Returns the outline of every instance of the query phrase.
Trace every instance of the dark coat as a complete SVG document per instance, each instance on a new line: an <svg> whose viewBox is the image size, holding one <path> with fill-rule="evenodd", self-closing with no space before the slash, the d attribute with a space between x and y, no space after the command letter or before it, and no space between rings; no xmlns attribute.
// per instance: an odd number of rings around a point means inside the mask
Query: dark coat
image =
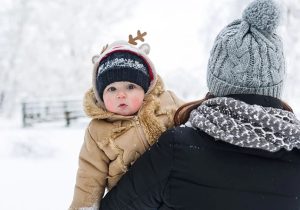
<svg viewBox="0 0 300 210"><path fill-rule="evenodd" d="M177 127L164 133L156 144L139 159L122 178L120 182L102 199L100 209L109 210L118 210L135 209L139 210L158 209L217 210L300 210L300 151L296 149L289 151L283 149L276 152L269 152L264 150L238 147L215 139L201 131L190 127ZM255 104L277 108L281 108L281 102L270 97L258 96L237 96L235 98L250 104Z"/></svg>

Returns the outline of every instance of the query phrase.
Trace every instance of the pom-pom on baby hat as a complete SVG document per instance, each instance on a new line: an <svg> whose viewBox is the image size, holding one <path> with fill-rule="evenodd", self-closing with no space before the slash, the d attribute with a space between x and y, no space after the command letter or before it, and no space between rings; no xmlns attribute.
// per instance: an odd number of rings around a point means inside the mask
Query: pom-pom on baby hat
<svg viewBox="0 0 300 210"><path fill-rule="evenodd" d="M255 0L244 10L242 18L234 21L223 29L217 37L212 48L208 64L207 77L207 84L210 92L216 96L224 96L232 94L254 94L265 95L279 98L281 97L283 82L285 75L285 62L281 40L275 32L280 20L280 9L274 1L270 0Z"/></svg>

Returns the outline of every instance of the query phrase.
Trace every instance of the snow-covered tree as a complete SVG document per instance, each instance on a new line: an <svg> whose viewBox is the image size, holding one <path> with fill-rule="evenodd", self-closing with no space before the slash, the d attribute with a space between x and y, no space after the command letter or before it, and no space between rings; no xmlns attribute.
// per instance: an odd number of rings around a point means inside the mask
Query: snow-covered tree
<svg viewBox="0 0 300 210"><path fill-rule="evenodd" d="M4 6L0 10L0 45L0 108L7 114L12 114L16 107L17 101L22 98L33 97L38 97L81 96L84 91L90 84L91 70L92 72L91 58L94 53L99 52L103 44L114 39L107 31L115 24L123 20L122 18L129 16L131 9L136 5L134 0L129 1L115 0L111 1L101 0L89 0L85 1L77 0L54 0L50 1L28 0L6 0ZM128 32L124 32L124 38L126 38Z"/></svg>

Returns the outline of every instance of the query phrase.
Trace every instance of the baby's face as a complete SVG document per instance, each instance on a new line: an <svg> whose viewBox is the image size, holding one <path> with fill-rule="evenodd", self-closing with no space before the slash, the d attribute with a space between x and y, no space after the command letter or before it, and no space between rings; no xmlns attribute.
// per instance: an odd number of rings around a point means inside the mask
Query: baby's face
<svg viewBox="0 0 300 210"><path fill-rule="evenodd" d="M106 109L111 112L122 115L126 116L127 115L132 115L136 113L142 105L145 94L143 88L136 84L128 82L122 81L120 82L116 82L112 83L105 88L103 94L103 99Z"/></svg>

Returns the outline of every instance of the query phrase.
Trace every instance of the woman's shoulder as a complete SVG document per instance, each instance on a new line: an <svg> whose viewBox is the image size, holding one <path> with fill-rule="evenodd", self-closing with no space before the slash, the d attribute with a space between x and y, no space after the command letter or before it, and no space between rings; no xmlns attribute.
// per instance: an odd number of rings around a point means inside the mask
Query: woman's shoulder
<svg viewBox="0 0 300 210"><path fill-rule="evenodd" d="M186 145L191 145L195 144L196 141L198 144L201 139L205 139L212 138L207 134L199 130L192 127L187 124L184 124L176 127L174 127L169 129L162 134L159 140L163 141L167 141L171 144L181 145L179 144Z"/></svg>
<svg viewBox="0 0 300 210"><path fill-rule="evenodd" d="M179 137L189 134L193 133L197 133L198 132L197 129L194 128L185 124L177 126L176 126L167 130L166 133L169 133L174 135L175 136Z"/></svg>

